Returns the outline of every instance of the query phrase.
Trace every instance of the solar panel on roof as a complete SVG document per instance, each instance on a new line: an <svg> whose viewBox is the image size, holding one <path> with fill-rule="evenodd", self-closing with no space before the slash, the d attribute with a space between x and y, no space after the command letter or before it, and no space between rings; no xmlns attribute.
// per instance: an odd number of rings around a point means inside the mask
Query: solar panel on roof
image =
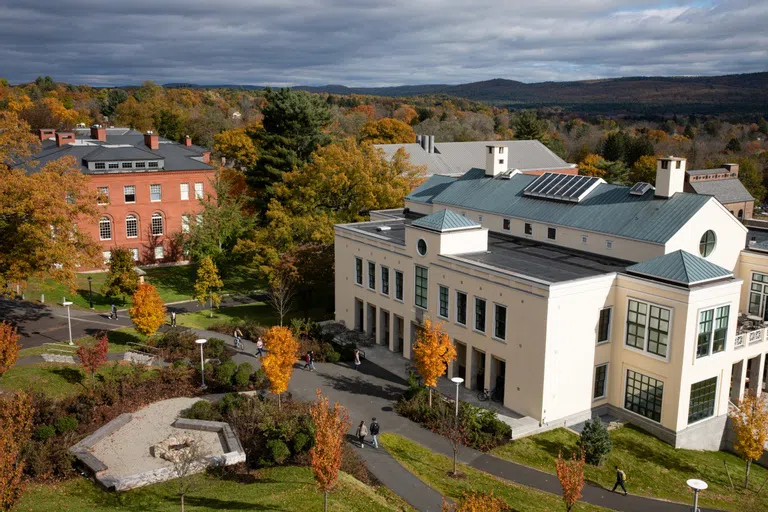
<svg viewBox="0 0 768 512"><path fill-rule="evenodd" d="M632 195L642 196L649 190L655 188L648 183L644 182L638 182L630 189L629 193Z"/></svg>
<svg viewBox="0 0 768 512"><path fill-rule="evenodd" d="M552 199L573 202L578 202L586 196L592 188L602 181L598 178L588 176L572 175L548 172L543 174L536 179L525 188L524 194L528 196Z"/></svg>

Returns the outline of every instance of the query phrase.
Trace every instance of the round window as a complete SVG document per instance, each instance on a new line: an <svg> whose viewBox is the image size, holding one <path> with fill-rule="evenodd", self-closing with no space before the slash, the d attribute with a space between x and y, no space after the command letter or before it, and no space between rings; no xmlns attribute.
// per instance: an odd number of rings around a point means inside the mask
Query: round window
<svg viewBox="0 0 768 512"><path fill-rule="evenodd" d="M419 239L417 243L417 250L419 254L419 255L423 256L426 254L427 250L427 245L424 239Z"/></svg>
<svg viewBox="0 0 768 512"><path fill-rule="evenodd" d="M703 235L700 241L700 245L699 247L700 253L704 258L710 255L714 249L716 244L716 236L713 230L707 230Z"/></svg>

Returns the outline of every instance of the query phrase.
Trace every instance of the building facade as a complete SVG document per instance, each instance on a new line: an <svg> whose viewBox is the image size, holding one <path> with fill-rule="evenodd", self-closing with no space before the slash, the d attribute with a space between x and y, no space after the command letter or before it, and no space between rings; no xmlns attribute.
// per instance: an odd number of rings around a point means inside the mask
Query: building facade
<svg viewBox="0 0 768 512"><path fill-rule="evenodd" d="M715 197L684 192L685 160L672 157L658 160L656 187L641 183L631 187L610 185L597 178L550 173L538 176L500 171L489 158L485 169L474 169L459 177L433 176L407 196L404 209L374 212L369 222L336 226L336 319L351 328L367 332L374 340L409 359L419 328L426 316L441 324L455 342L458 356L448 375L463 378L466 389L497 389L502 393L504 406L522 416L513 427L513 436L576 423L606 412L639 425L677 447L718 449L721 445L730 400L736 403L745 392L763 391L767 344L761 318L768 320L768 254L745 248L748 230ZM759 300L749 292L764 276L767 288Z"/></svg>
<svg viewBox="0 0 768 512"><path fill-rule="evenodd" d="M83 173L88 175L90 187L98 193L100 216L97 222L79 226L101 243L105 263L109 260L113 247L128 248L137 263L151 263L176 261L182 257L173 241L173 234L187 231L197 220L201 210L200 199L214 193L212 180L216 170L210 163L210 151L194 145L189 137L180 143L168 140L150 132L145 134L126 128L108 128L94 126L67 132L56 132L52 130L39 130L42 148L33 158L37 165L28 172L33 172L50 161L69 155L77 159Z"/></svg>
<svg viewBox="0 0 768 512"><path fill-rule="evenodd" d="M738 178L739 164L724 164L721 168L698 170L690 170L686 172L686 178L685 191L694 193L714 196L719 201L735 216L740 220L745 221L753 218L754 199Z"/></svg>

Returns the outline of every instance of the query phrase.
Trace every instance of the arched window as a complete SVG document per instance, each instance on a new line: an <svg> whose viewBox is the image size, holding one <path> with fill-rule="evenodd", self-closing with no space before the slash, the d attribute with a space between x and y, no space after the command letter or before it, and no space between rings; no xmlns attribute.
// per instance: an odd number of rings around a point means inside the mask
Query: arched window
<svg viewBox="0 0 768 512"><path fill-rule="evenodd" d="M126 236L130 238L134 238L138 236L138 220L136 216L131 214L126 217Z"/></svg>
<svg viewBox="0 0 768 512"><path fill-rule="evenodd" d="M738 212L737 218L740 220L744 219L743 218L743 216L744 212L743 209L740 209Z"/></svg>
<svg viewBox="0 0 768 512"><path fill-rule="evenodd" d="M710 255L714 249L716 244L716 237L714 231L708 230L702 235L700 242L700 253L704 258Z"/></svg>
<svg viewBox="0 0 768 512"><path fill-rule="evenodd" d="M110 219L107 217L102 217L99 222L99 232L100 240L112 240L112 228Z"/></svg>
<svg viewBox="0 0 768 512"><path fill-rule="evenodd" d="M151 220L151 230L153 236L158 236L163 234L163 216L159 213L153 213Z"/></svg>

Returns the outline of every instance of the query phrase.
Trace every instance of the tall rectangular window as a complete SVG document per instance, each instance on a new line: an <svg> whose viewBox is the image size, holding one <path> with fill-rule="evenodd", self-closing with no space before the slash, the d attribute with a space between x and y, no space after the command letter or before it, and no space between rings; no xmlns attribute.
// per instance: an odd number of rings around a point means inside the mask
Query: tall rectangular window
<svg viewBox="0 0 768 512"><path fill-rule="evenodd" d="M626 344L635 348L644 349L645 338L646 334L647 314L647 304L629 299L627 322L627 333Z"/></svg>
<svg viewBox="0 0 768 512"><path fill-rule="evenodd" d="M697 350L696 354L697 358L708 356L712 353L716 353L724 351L728 326L728 320L731 306L727 305L716 308L702 311L701 310L699 320L699 331L697 339Z"/></svg>
<svg viewBox="0 0 768 512"><path fill-rule="evenodd" d="M598 326L598 333L597 342L600 343L608 342L610 339L610 334L611 318L612 308L605 308L600 311Z"/></svg>
<svg viewBox="0 0 768 512"><path fill-rule="evenodd" d="M714 310L707 310L700 313L699 324L699 331L697 343L697 357L703 357L709 355L711 339L712 338L713 328Z"/></svg>
<svg viewBox="0 0 768 512"><path fill-rule="evenodd" d="M730 310L730 306L726 305L727 306L718 307L716 311L715 322L715 328L713 340L712 353L716 353L724 351L728 326L728 322Z"/></svg>
<svg viewBox="0 0 768 512"><path fill-rule="evenodd" d="M556 228L550 227L548 229L548 239L555 240L556 238Z"/></svg>
<svg viewBox="0 0 768 512"><path fill-rule="evenodd" d="M355 257L355 282L359 285L363 285L363 263L361 258Z"/></svg>
<svg viewBox="0 0 768 512"><path fill-rule="evenodd" d="M480 332L486 332L486 301L483 299L475 297L475 306L474 325L474 329Z"/></svg>
<svg viewBox="0 0 768 512"><path fill-rule="evenodd" d="M665 358L667 354L669 328L670 310L651 305L650 310L647 351Z"/></svg>
<svg viewBox="0 0 768 512"><path fill-rule="evenodd" d="M376 290L376 263L368 261L368 285L369 289Z"/></svg>
<svg viewBox="0 0 768 512"><path fill-rule="evenodd" d="M456 296L456 323L463 325L467 325L467 294L462 292L457 291Z"/></svg>
<svg viewBox="0 0 768 512"><path fill-rule="evenodd" d="M524 228L524 233L527 235L532 235L532 224L530 223L525 223Z"/></svg>
<svg viewBox="0 0 768 512"><path fill-rule="evenodd" d="M448 318L449 312L449 289L446 287L441 285L439 288L439 308L438 315L443 318Z"/></svg>
<svg viewBox="0 0 768 512"><path fill-rule="evenodd" d="M510 231L511 229L511 220L509 219L503 219L503 230Z"/></svg>
<svg viewBox="0 0 768 512"><path fill-rule="evenodd" d="M606 362L606 364L602 364L595 367L594 387L593 392L593 399L597 399L604 398L606 395L607 371L608 365Z"/></svg>
<svg viewBox="0 0 768 512"><path fill-rule="evenodd" d="M194 184L195 198L196 199L202 199L203 197L203 183L201 182L197 182Z"/></svg>
<svg viewBox="0 0 768 512"><path fill-rule="evenodd" d="M124 202L127 203L135 203L136 199L135 190L135 186L133 185L129 185L131 186L124 186Z"/></svg>
<svg viewBox="0 0 768 512"><path fill-rule="evenodd" d="M133 261L138 261L139 259L139 249L137 248L132 248L128 250L132 255Z"/></svg>
<svg viewBox="0 0 768 512"><path fill-rule="evenodd" d="M626 345L666 358L668 350L671 311L666 308L629 299L628 305Z"/></svg>
<svg viewBox="0 0 768 512"><path fill-rule="evenodd" d="M690 396L688 422L689 424L703 419L713 416L716 397L717 381L717 376L691 385L691 391Z"/></svg>
<svg viewBox="0 0 768 512"><path fill-rule="evenodd" d="M102 205L109 204L109 187L97 187L97 193L98 195L97 204Z"/></svg>
<svg viewBox="0 0 768 512"><path fill-rule="evenodd" d="M389 295L390 291L389 290L389 268L382 265L381 270L381 292L386 295Z"/></svg>
<svg viewBox="0 0 768 512"><path fill-rule="evenodd" d="M494 307L494 337L501 340L506 340L506 320L507 310L506 306L495 304Z"/></svg>
<svg viewBox="0 0 768 512"><path fill-rule="evenodd" d="M404 277L402 271L395 271L395 299L402 301L404 297Z"/></svg>
<svg viewBox="0 0 768 512"><path fill-rule="evenodd" d="M150 187L150 200L154 202L162 200L161 199L161 185L159 184L151 184Z"/></svg>
<svg viewBox="0 0 768 512"><path fill-rule="evenodd" d="M187 183L181 183L180 186L180 196L181 200L189 200L189 184Z"/></svg>
<svg viewBox="0 0 768 512"><path fill-rule="evenodd" d="M428 305L428 269L420 266L415 266L415 305L422 308L427 309Z"/></svg>
<svg viewBox="0 0 768 512"><path fill-rule="evenodd" d="M160 260L164 258L164 249L162 245L154 247L154 253L155 259Z"/></svg>
<svg viewBox="0 0 768 512"><path fill-rule="evenodd" d="M663 382L654 378L639 373L631 370L627 370L624 408L660 423L662 407L663 395Z"/></svg>
<svg viewBox="0 0 768 512"><path fill-rule="evenodd" d="M190 218L189 214L182 214L181 217L181 231L184 233L188 233L190 230Z"/></svg>

